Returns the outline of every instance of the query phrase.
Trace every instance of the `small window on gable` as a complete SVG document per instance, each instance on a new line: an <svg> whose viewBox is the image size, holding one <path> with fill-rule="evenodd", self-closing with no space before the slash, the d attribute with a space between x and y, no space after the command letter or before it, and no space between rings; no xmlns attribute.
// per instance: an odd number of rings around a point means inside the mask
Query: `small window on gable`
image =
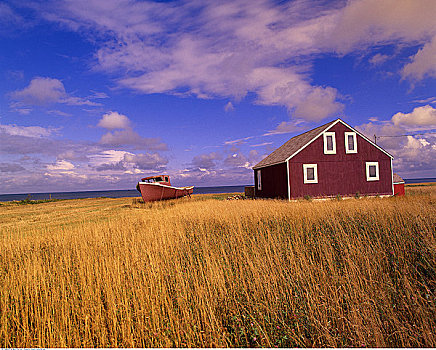
<svg viewBox="0 0 436 350"><path fill-rule="evenodd" d="M304 183L318 183L317 168L317 164L303 164Z"/></svg>
<svg viewBox="0 0 436 350"><path fill-rule="evenodd" d="M336 154L336 149L335 132L326 132L323 134L324 144L324 154Z"/></svg>
<svg viewBox="0 0 436 350"><path fill-rule="evenodd" d="M257 188L258 190L262 190L261 181L261 170L257 170Z"/></svg>
<svg viewBox="0 0 436 350"><path fill-rule="evenodd" d="M347 154L352 153L357 153L357 140L356 133L354 132L345 132L345 149Z"/></svg>
<svg viewBox="0 0 436 350"><path fill-rule="evenodd" d="M378 181L379 179L379 163L377 162L366 162L366 175L367 181Z"/></svg>

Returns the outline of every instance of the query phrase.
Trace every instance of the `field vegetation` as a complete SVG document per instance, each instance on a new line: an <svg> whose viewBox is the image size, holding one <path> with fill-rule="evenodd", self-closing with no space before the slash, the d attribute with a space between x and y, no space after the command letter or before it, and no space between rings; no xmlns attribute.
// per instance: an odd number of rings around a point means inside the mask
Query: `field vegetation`
<svg viewBox="0 0 436 350"><path fill-rule="evenodd" d="M305 347L436 347L436 186L407 187L405 198L361 198L292 202L269 200L224 201L225 195L197 195L190 198L147 204L133 198L67 200L26 205L4 202L0 208L0 347Z"/></svg>

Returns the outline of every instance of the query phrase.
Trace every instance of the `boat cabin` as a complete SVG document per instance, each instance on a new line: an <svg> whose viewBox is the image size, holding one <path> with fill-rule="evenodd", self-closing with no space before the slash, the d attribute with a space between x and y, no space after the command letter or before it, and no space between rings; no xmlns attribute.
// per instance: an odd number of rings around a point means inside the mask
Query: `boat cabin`
<svg viewBox="0 0 436 350"><path fill-rule="evenodd" d="M144 178L141 179L142 182L151 183L160 183L165 184L170 186L171 184L169 175L159 175L157 176L151 176Z"/></svg>

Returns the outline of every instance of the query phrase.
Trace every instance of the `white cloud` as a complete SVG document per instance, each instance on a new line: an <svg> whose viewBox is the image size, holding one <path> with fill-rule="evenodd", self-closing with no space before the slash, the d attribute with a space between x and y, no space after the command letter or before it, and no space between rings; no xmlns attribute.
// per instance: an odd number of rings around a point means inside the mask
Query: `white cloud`
<svg viewBox="0 0 436 350"><path fill-rule="evenodd" d="M391 56L383 54L377 53L379 54L375 54L369 61L372 65L377 66L375 65L380 65L385 62L391 58Z"/></svg>
<svg viewBox="0 0 436 350"><path fill-rule="evenodd" d="M336 102L337 97L337 90L330 87L313 86L302 79L301 75L291 71L278 68L257 68L252 71L250 77L249 81L253 88L257 89L258 98L257 103L268 105L281 105L286 106L289 110L294 112L295 117L307 120L318 121L341 111L344 106L340 103Z"/></svg>
<svg viewBox="0 0 436 350"><path fill-rule="evenodd" d="M21 90L16 91L10 94L15 99L21 101L26 104L35 105L40 105L58 102L62 98L66 96L66 92L63 84L60 80L56 79L40 77L35 77L37 78L32 79L28 86Z"/></svg>
<svg viewBox="0 0 436 350"><path fill-rule="evenodd" d="M335 24L333 29L327 38L326 44L345 54L355 50L364 50L371 46L395 43L406 43L415 44L419 41L424 42L436 34L436 28L434 25L434 15L436 12L436 2L432 0L422 0L418 1L412 0L356 0L347 2L346 6L339 10L336 14Z"/></svg>
<svg viewBox="0 0 436 350"><path fill-rule="evenodd" d="M71 170L75 168L74 164L65 160L59 160L55 162L57 163L51 164L46 166L47 169L51 171L60 171Z"/></svg>
<svg viewBox="0 0 436 350"><path fill-rule="evenodd" d="M436 35L432 41L424 45L412 58L412 62L405 65L402 71L402 77L412 80L422 80L426 76L432 77L436 77Z"/></svg>
<svg viewBox="0 0 436 350"><path fill-rule="evenodd" d="M113 150L108 150L90 156L90 165L98 171L109 171L113 172L116 171L127 172L133 174L138 173L138 170L148 170L155 171L164 169L168 161L168 160L157 153L145 153L135 154L130 152Z"/></svg>
<svg viewBox="0 0 436 350"><path fill-rule="evenodd" d="M289 122L285 122L285 121L281 122L275 129L268 132L263 135L264 136L274 135L279 134L294 133L292 132L300 131L304 129L304 121L300 119L296 119Z"/></svg>
<svg viewBox="0 0 436 350"><path fill-rule="evenodd" d="M225 112L229 112L234 110L235 109L231 101L229 101L225 106L224 108Z"/></svg>
<svg viewBox="0 0 436 350"><path fill-rule="evenodd" d="M114 150L107 150L101 152L97 154L93 154L89 155L90 162L88 163L93 167L97 167L103 164L108 163L115 163L119 162L123 160L126 154L130 155L134 154L129 152L124 151Z"/></svg>
<svg viewBox="0 0 436 350"><path fill-rule="evenodd" d="M47 113L56 115L66 117L70 117L73 115L69 113L68 113L58 110L51 110L47 111Z"/></svg>
<svg viewBox="0 0 436 350"><path fill-rule="evenodd" d="M265 142L258 144L253 144L249 146L251 147L259 147L268 146L274 143L272 142Z"/></svg>
<svg viewBox="0 0 436 350"><path fill-rule="evenodd" d="M1 131L8 135L20 136L40 138L50 136L55 130L51 128L45 128L38 126L18 126L14 124L10 125L4 125L0 124L0 131Z"/></svg>
<svg viewBox="0 0 436 350"><path fill-rule="evenodd" d="M192 163L193 167L197 169L205 169L207 170L212 169L216 167L217 161L222 159L222 155L220 153L216 152L210 152L212 153L198 155L193 158Z"/></svg>
<svg viewBox="0 0 436 350"><path fill-rule="evenodd" d="M98 126L107 129L111 130L116 129L125 129L129 127L130 125L130 121L128 117L124 115L117 112L112 112L112 111L104 115L97 125Z"/></svg>
<svg viewBox="0 0 436 350"><path fill-rule="evenodd" d="M132 146L137 149L160 150L167 150L168 146L159 139L161 138L149 138L140 136L139 134L132 129L130 120L127 116L111 111L103 116L98 123L97 126L110 130L112 130L102 136L99 142L100 144L113 147L128 146Z"/></svg>
<svg viewBox="0 0 436 350"><path fill-rule="evenodd" d="M429 105L414 108L412 112L408 113L403 113L399 112L395 114L392 118L392 122L396 125L401 125L406 127L410 130L419 130L423 129L436 128L436 109Z"/></svg>
<svg viewBox="0 0 436 350"><path fill-rule="evenodd" d="M68 0L61 3L53 2L43 5L40 12L47 19L60 22L77 31L103 34L106 39L96 53L97 68L116 74L120 85L145 93L165 93L179 95L194 95L200 98L231 98L238 101L251 92L257 96L256 103L284 106L298 117L315 121L337 114L343 109L338 91L334 87L312 85L310 81L311 62L322 54L346 54L384 45L411 46L418 45L423 47L403 70L403 76L415 79L434 74L434 47L436 2L432 0L362 0L330 2L296 1L278 3L266 0L250 0L203 2L192 0L181 2L136 2L124 0L109 0L103 6L99 0ZM370 59L373 64L379 64L388 59L387 55L377 54Z"/></svg>
<svg viewBox="0 0 436 350"><path fill-rule="evenodd" d="M167 150L168 148L167 144L162 142L160 138L149 138L141 136L129 127L129 128L122 130L116 130L112 132L109 132L103 135L100 140L100 144L109 146L113 147L128 146L132 146L137 149L159 150L162 151Z"/></svg>
<svg viewBox="0 0 436 350"><path fill-rule="evenodd" d="M157 153L146 153L144 154L125 154L124 161L132 167L137 169L146 170L157 170L164 169L168 161L168 160Z"/></svg>
<svg viewBox="0 0 436 350"><path fill-rule="evenodd" d="M103 7L97 0L70 0L59 4L52 2L41 11L47 19L60 22L77 31L92 30L107 37L96 54L98 68L118 75L120 85L145 93L166 93L184 96L193 95L199 98L231 98L237 101L254 92L258 104L285 106L295 117L316 121L338 114L343 108L340 95L334 87L312 85L310 81L311 61L323 54L346 54L388 44L405 46L420 45L424 47L404 69L403 75L417 79L433 74L434 62L428 59L434 53L434 44L429 44L436 33L434 22L435 0L363 0L328 2L297 1L278 3L266 0L250 0L203 2L193 0L182 2L133 2L125 0L108 0ZM380 64L388 59L388 55L376 54L371 59L371 64ZM228 103L225 110L232 109Z"/></svg>
<svg viewBox="0 0 436 350"><path fill-rule="evenodd" d="M35 77L30 81L29 85L21 90L15 91L9 94L16 102L11 105L14 107L19 107L25 105L47 105L57 103L67 104L68 105L81 106L85 105L90 106L101 106L101 104L88 100L90 99L73 96L67 93L61 80L47 77Z"/></svg>
<svg viewBox="0 0 436 350"><path fill-rule="evenodd" d="M102 104L97 102L90 101L90 99L73 96L66 96L57 102L61 103L74 106L94 106L92 107L102 106Z"/></svg>
<svg viewBox="0 0 436 350"><path fill-rule="evenodd" d="M0 163L0 172L7 173L13 173L20 172L26 170L21 165L14 163Z"/></svg>
<svg viewBox="0 0 436 350"><path fill-rule="evenodd" d="M425 104L429 103L433 104L436 103L436 97L427 97L429 98L419 99L414 100L411 102L418 103L427 103Z"/></svg>
<svg viewBox="0 0 436 350"><path fill-rule="evenodd" d="M23 17L17 14L15 10L10 6L3 1L0 5L0 34L9 33L15 31L19 28L22 29L31 26L33 21Z"/></svg>
<svg viewBox="0 0 436 350"><path fill-rule="evenodd" d="M180 95L194 95L200 98L229 97L238 101L251 91L258 95L258 104L285 106L289 111L294 111L301 117L317 121L341 110L343 105L335 100L339 97L335 88L310 85L307 72L284 62L296 57L318 51L315 47L315 36L324 30L331 18L323 15L321 19L309 14L315 10L324 11L324 8L300 2L279 6L265 0L247 1L228 1L203 3L192 1L181 3L132 3L121 0L108 2L104 9L96 1L86 1L87 12L75 2L68 2L54 7L58 11L46 13L46 17L60 21L76 30L92 27L112 37L96 53L100 69L120 74L119 84L146 93L166 93ZM316 103L322 103L324 108L316 108ZM226 110L230 110L232 105L228 104ZM268 77L271 72L275 78ZM306 17L307 22L299 18ZM305 68L310 68L310 64L306 64ZM179 30L174 34L174 27Z"/></svg>
<svg viewBox="0 0 436 350"><path fill-rule="evenodd" d="M230 145L246 143L246 141L255 138L259 137L257 136L249 136L247 137L234 140L226 141L225 140L224 145Z"/></svg>
<svg viewBox="0 0 436 350"><path fill-rule="evenodd" d="M393 164L395 172L399 172L404 177L433 177L436 160L436 138L431 130L435 128L434 110L429 106L416 107L411 113L396 113L389 121L372 122L359 126L356 128L372 140L374 140L373 135L377 135L377 144L394 156ZM421 132L413 134L416 130ZM412 131L413 135L407 135Z"/></svg>

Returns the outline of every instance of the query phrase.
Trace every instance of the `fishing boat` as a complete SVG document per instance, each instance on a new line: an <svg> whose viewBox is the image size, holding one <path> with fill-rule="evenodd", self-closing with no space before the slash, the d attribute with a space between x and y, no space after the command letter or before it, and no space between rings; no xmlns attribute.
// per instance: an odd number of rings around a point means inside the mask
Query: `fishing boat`
<svg viewBox="0 0 436 350"><path fill-rule="evenodd" d="M159 175L157 176L152 176L143 178L138 183L136 188L141 194L144 202L157 201L161 200L178 198L186 196L190 196L193 192L194 186L182 187L177 187L171 186L170 178L169 175Z"/></svg>

